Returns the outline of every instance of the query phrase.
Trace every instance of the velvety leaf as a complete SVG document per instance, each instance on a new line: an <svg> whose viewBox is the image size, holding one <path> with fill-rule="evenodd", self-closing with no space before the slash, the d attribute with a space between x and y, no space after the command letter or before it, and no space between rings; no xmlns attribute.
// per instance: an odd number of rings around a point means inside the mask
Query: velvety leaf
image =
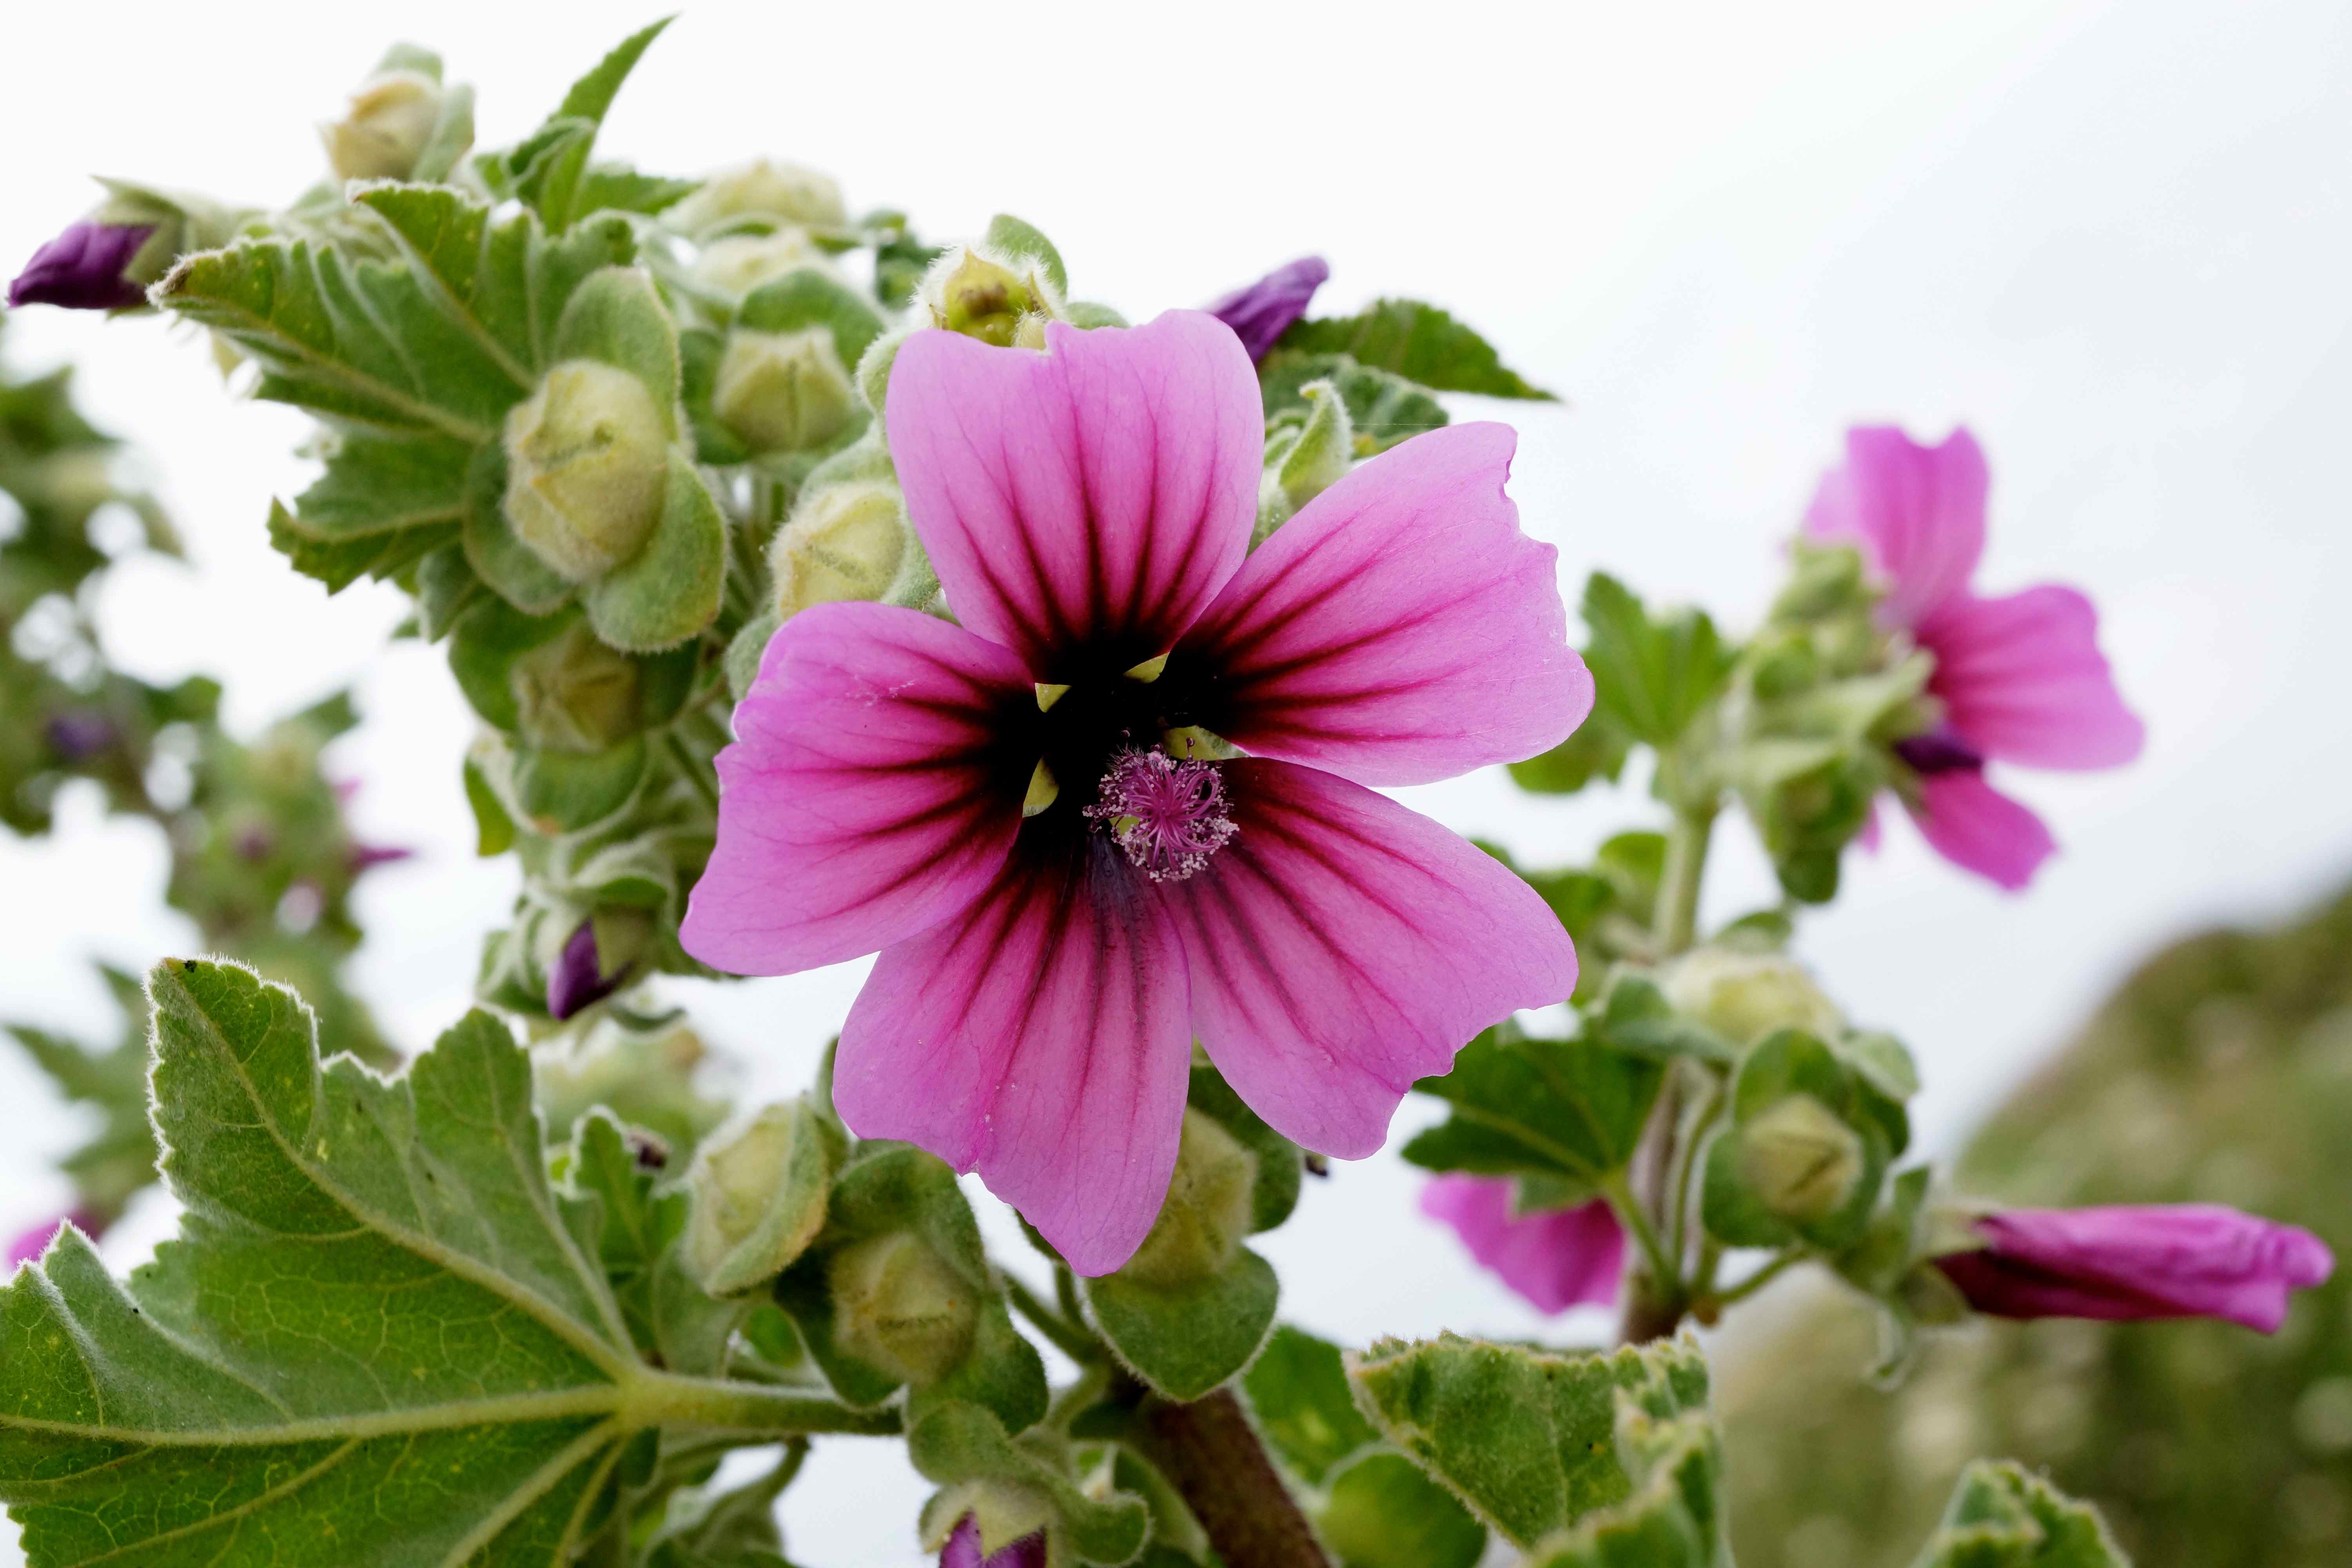
<svg viewBox="0 0 2352 1568"><path fill-rule="evenodd" d="M1360 456L1373 456L1415 435L1445 426L1449 419L1444 407L1421 386L1388 372L1362 365L1344 354L1300 353L1277 348L1259 366L1264 405L1270 426L1290 422L1304 425L1311 415L1311 406L1302 389L1311 382L1328 380L1336 385L1349 412Z"/></svg>
<svg viewBox="0 0 2352 1568"><path fill-rule="evenodd" d="M1630 752L1630 739L1625 731L1603 714L1592 714L1561 743L1534 757L1507 765L1512 779L1522 788L1539 794L1574 794L1583 789L1596 778L1616 781Z"/></svg>
<svg viewBox="0 0 2352 1568"><path fill-rule="evenodd" d="M1448 1101L1454 1110L1447 1121L1416 1135L1403 1149L1405 1159L1430 1169L1565 1177L1585 1187L1628 1163L1663 1078L1663 1064L1595 1039L1559 1040L1528 1038L1507 1025L1485 1031L1461 1051L1447 1077L1422 1080L1415 1089Z"/></svg>
<svg viewBox="0 0 2352 1568"><path fill-rule="evenodd" d="M828 331L844 367L854 367L887 325L879 312L858 293L827 274L812 268L799 268L759 286L746 295L736 314L736 325L754 331L782 333L820 327Z"/></svg>
<svg viewBox="0 0 2352 1568"><path fill-rule="evenodd" d="M626 38L571 88L558 110L535 133L498 160L509 192L542 216L551 229L561 231L577 216L591 209L581 199L598 129L614 99L644 52L673 19L667 16Z"/></svg>
<svg viewBox="0 0 2352 1568"><path fill-rule="evenodd" d="M701 186L700 181L646 175L621 164L601 164L589 167L583 179L577 198L578 210L583 214L609 211L654 216L680 201Z"/></svg>
<svg viewBox="0 0 2352 1568"><path fill-rule="evenodd" d="M2129 1560L2115 1543L2095 1509L2063 1495L2044 1480L2013 1463L1979 1460L1963 1471L1941 1525L1916 1560L1915 1568L2129 1568Z"/></svg>
<svg viewBox="0 0 2352 1568"><path fill-rule="evenodd" d="M1066 297L1069 286L1066 268L1057 249L1042 232L1022 219L1002 213L993 216L984 237L985 244L1006 254L1032 258L1041 266L1057 292Z"/></svg>
<svg viewBox="0 0 2352 1568"><path fill-rule="evenodd" d="M1375 1450L1352 1462L1332 1478L1324 1505L1316 1515L1317 1527L1344 1568L1475 1568L1486 1549L1487 1531L1454 1497L1397 1451Z"/></svg>
<svg viewBox="0 0 2352 1568"><path fill-rule="evenodd" d="M1189 1401L1202 1397L1245 1367L1272 1326L1279 1298L1279 1282L1270 1263L1244 1247L1219 1272L1180 1283L1138 1279L1118 1272L1084 1280L1081 1286L1092 1321L1125 1363L1156 1391L1173 1400Z"/></svg>
<svg viewBox="0 0 2352 1568"><path fill-rule="evenodd" d="M1711 621L1701 610L1681 609L1654 617L1636 596L1612 577L1597 572L1588 579L1580 611L1591 636L1584 657L1594 677L1596 710L1633 738L1658 747L1671 746L1699 711L1721 691L1731 673L1735 654L1723 644Z"/></svg>
<svg viewBox="0 0 2352 1568"><path fill-rule="evenodd" d="M1303 1480L1318 1485L1334 1466L1378 1439L1378 1435L1353 1404L1339 1347L1289 1324L1279 1325L1243 1378L1243 1386L1263 1433L1286 1465Z"/></svg>
<svg viewBox="0 0 2352 1568"><path fill-rule="evenodd" d="M408 529L457 523L463 521L465 482L474 449L458 442L433 437L386 439L354 434L336 443L328 453L324 474L296 499L291 526L306 537L321 542L337 542Z"/></svg>
<svg viewBox="0 0 2352 1568"><path fill-rule="evenodd" d="M580 597L598 637L612 647L648 654L672 647L710 625L719 611L728 554L725 517L685 449L673 447L668 464L662 513L646 544L635 555L582 588Z"/></svg>
<svg viewBox="0 0 2352 1568"><path fill-rule="evenodd" d="M363 577L390 579L459 537L459 529L452 525L434 525L335 542L324 542L310 538L296 526L293 515L283 504L273 500L267 530L271 542L297 571L323 584L331 594Z"/></svg>
<svg viewBox="0 0 2352 1568"><path fill-rule="evenodd" d="M1439 307L1411 300L1381 300L1354 316L1299 321L1279 339L1278 348L1311 354L1345 354L1365 366L1389 372L1432 390L1470 393L1506 398L1555 400L1554 395L1533 386L1501 363L1498 353L1477 333Z"/></svg>

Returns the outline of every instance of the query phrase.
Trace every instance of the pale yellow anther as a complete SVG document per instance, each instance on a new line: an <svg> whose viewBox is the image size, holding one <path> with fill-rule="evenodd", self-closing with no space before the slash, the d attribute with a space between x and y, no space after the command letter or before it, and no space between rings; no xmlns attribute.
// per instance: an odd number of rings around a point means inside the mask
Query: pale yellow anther
<svg viewBox="0 0 2352 1568"><path fill-rule="evenodd" d="M1040 712L1049 710L1072 689L1066 683L1048 683L1039 682L1034 684L1034 692Z"/></svg>
<svg viewBox="0 0 2352 1568"><path fill-rule="evenodd" d="M1140 662L1124 672L1126 678L1143 683L1154 682L1163 672L1171 657L1167 652Z"/></svg>
<svg viewBox="0 0 2352 1568"><path fill-rule="evenodd" d="M1058 784L1045 762L1041 759L1035 766L1024 801L1023 815L1024 818L1033 817L1048 809L1058 797L1059 788Z"/></svg>

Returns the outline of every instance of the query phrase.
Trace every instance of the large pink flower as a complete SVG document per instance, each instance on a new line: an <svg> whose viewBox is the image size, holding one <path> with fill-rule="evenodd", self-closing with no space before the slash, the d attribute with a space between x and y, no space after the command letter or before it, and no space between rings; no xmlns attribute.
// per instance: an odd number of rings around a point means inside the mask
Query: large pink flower
<svg viewBox="0 0 2352 1568"><path fill-rule="evenodd" d="M1578 1304L1609 1304L1616 1299L1623 1275L1624 1235L1605 1198L1574 1207L1521 1215L1513 1214L1514 1184L1509 1178L1451 1173L1433 1177L1424 1187L1419 1204L1423 1213L1452 1226L1476 1261L1495 1273L1515 1292L1546 1313L1560 1313Z"/></svg>
<svg viewBox="0 0 2352 1568"><path fill-rule="evenodd" d="M1371 1153L1412 1081L1444 1070L1460 1044L1514 1010L1566 997L1577 963L1558 920L1516 876L1462 839L1365 786L1430 782L1556 744L1590 710L1591 680L1567 641L1551 549L1526 539L1503 489L1515 438L1499 425L1454 426L1405 443L1332 486L1245 560L1262 463L1261 397L1235 335L1208 315L1174 311L1134 331L1050 328L1044 353L923 331L898 352L885 423L911 517L960 625L876 604L824 604L793 617L772 639L719 764L722 791L717 847L683 926L688 951L733 973L783 973L882 951L843 1028L833 1089L841 1114L860 1135L907 1139L982 1177L1087 1275L1127 1259L1154 1220L1173 1167L1194 1038L1260 1116L1306 1147L1349 1158ZM1172 731L1198 729L1250 754L1202 762Z"/></svg>
<svg viewBox="0 0 2352 1568"><path fill-rule="evenodd" d="M1995 598L1977 595L1969 584L1983 550L1989 476L1983 454L1966 428L1958 428L1939 446L1924 447L1893 426L1862 426L1848 431L1846 464L1823 477L1803 527L1813 540L1854 543L1886 589L1881 618L1909 632L1936 659L1929 690L1946 708L1943 726L1896 747L1918 776L1917 798L1906 802L1930 844L1945 858L2010 889L2022 888L2055 845L2032 811L1990 786L1984 774L1988 760L2056 769L2095 770L2129 763L2143 747L2144 726L2125 706L2096 642L2096 612L2074 588L2044 584Z"/></svg>

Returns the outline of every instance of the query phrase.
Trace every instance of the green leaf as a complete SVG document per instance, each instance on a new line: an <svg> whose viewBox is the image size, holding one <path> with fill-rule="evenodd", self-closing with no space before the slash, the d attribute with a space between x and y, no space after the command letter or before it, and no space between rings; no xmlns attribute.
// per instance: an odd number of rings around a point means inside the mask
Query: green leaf
<svg viewBox="0 0 2352 1568"><path fill-rule="evenodd" d="M320 1062L307 1010L292 994L228 963L173 960L150 976L155 1012L154 1103L167 1182L185 1207L180 1232L124 1289L72 1235L0 1293L0 1498L13 1506L34 1564L117 1559L156 1564L353 1561L564 1563L582 1548L636 1434L871 1428L832 1404L653 1371L643 1364L589 1240L588 1212L548 1185L527 1055L488 1015L474 1013L400 1079L384 1081L347 1058Z"/></svg>
<svg viewBox="0 0 2352 1568"><path fill-rule="evenodd" d="M1329 379L1339 389L1355 433L1359 456L1374 456L1415 435L1445 426L1449 418L1444 407L1421 386L1386 371L1361 365L1347 355L1297 353L1277 348L1259 366L1263 402L1270 427L1290 424L1305 425L1313 411L1303 389L1311 383Z"/></svg>
<svg viewBox="0 0 2352 1568"><path fill-rule="evenodd" d="M460 541L469 568L512 610L526 616L550 616L572 598L572 585L554 572L515 531L503 506L509 468L503 444L491 441L477 450L468 472L466 494L467 507Z"/></svg>
<svg viewBox="0 0 2352 1568"><path fill-rule="evenodd" d="M354 433L334 443L328 452L324 474L295 500L290 526L305 537L321 542L333 542L415 528L434 527L463 522L465 487L473 448L462 443L436 437L387 439Z"/></svg>
<svg viewBox="0 0 2352 1568"><path fill-rule="evenodd" d="M1704 612L1685 608L1654 618L1637 597L1614 578L1596 572L1587 580L1580 612L1591 635L1585 657L1595 680L1596 710L1633 738L1662 749L1673 745L1697 714L1721 692L1736 660Z"/></svg>
<svg viewBox="0 0 2352 1568"><path fill-rule="evenodd" d="M1379 1438L1352 1401L1339 1347L1289 1324L1277 1327L1261 1353L1244 1376L1243 1386L1262 1431L1288 1467L1304 1481L1318 1485L1332 1468Z"/></svg>
<svg viewBox="0 0 2352 1568"><path fill-rule="evenodd" d="M577 198L578 209L584 214L610 211L654 216L699 189L701 181L647 175L620 164L600 164L590 167L583 177Z"/></svg>
<svg viewBox="0 0 2352 1568"><path fill-rule="evenodd" d="M646 269L631 267L608 267L584 279L567 304L558 324L551 352L556 362L592 359L628 373L642 384L661 418L667 437L677 437L681 376L677 327Z"/></svg>
<svg viewBox="0 0 2352 1568"><path fill-rule="evenodd" d="M1604 1004L1591 1024L1598 1036L1623 1051L1662 1058L1683 1054L1719 1065L1730 1065L1738 1058L1734 1046L1708 1028L1677 1014L1653 981L1635 973L1620 973L1610 986Z"/></svg>
<svg viewBox="0 0 2352 1568"><path fill-rule="evenodd" d="M1066 297L1069 286L1066 268L1057 249L1043 233L1031 225L1007 213L993 216L984 236L985 244L1006 254L1034 259L1044 270L1057 293Z"/></svg>
<svg viewBox="0 0 2352 1568"><path fill-rule="evenodd" d="M297 571L323 584L331 594L338 592L362 576L389 580L459 536L457 526L435 525L330 542L312 539L297 528L293 515L283 504L273 500L267 529L271 543Z"/></svg>
<svg viewBox="0 0 2352 1568"><path fill-rule="evenodd" d="M533 135L494 161L509 191L539 214L552 230L561 231L588 207L581 201L589 163L603 118L640 57L674 18L663 18L625 39L571 88L556 112Z"/></svg>
<svg viewBox="0 0 2352 1568"><path fill-rule="evenodd" d="M1597 778L1615 782L1629 754L1631 742L1625 731L1601 713L1595 712L1559 745L1533 758L1508 764L1509 774L1519 786L1532 793L1562 795L1578 793Z"/></svg>
<svg viewBox="0 0 2352 1568"><path fill-rule="evenodd" d="M2129 1560L2113 1540L2095 1509L2065 1496L2014 1462L1979 1460L1962 1473L1940 1526L1915 1562L1914 1568L2129 1568Z"/></svg>
<svg viewBox="0 0 2352 1568"><path fill-rule="evenodd" d="M448 636L458 617L487 595L487 589L466 561L461 542L440 546L419 563L415 574L419 629L428 643Z"/></svg>
<svg viewBox="0 0 2352 1568"><path fill-rule="evenodd" d="M1430 1169L1563 1177L1585 1190L1628 1163L1664 1073L1662 1063L1595 1039L1557 1040L1523 1037L1507 1026L1486 1031L1463 1049L1447 1077L1421 1080L1415 1089L1450 1102L1454 1111L1447 1121L1416 1135L1402 1150L1406 1160Z"/></svg>
<svg viewBox="0 0 2352 1568"><path fill-rule="evenodd" d="M854 367L887 326L881 315L856 291L831 276L814 268L799 268L759 286L745 296L735 317L737 326L761 331L785 333L820 326L829 331L843 365Z"/></svg>
<svg viewBox="0 0 2352 1568"><path fill-rule="evenodd" d="M1706 1364L1691 1337L1603 1352L1559 1354L1446 1335L1425 1342L1382 1342L1347 1359L1358 1403L1383 1435L1464 1501L1474 1513L1521 1548L1629 1495L1634 1488L1615 1447L1620 1390L1637 1391L1646 1410L1661 1417L1704 1409L1707 1394Z"/></svg>
<svg viewBox="0 0 2352 1568"><path fill-rule="evenodd" d="M1108 1564L1126 1563L1142 1550L1149 1527L1149 1511L1142 1499L1118 1492L1100 1501L1080 1489L1060 1465L1049 1461L1044 1442L1032 1446L1009 1436L994 1413L971 1404L950 1400L911 1423L908 1436L908 1458L924 1476L951 1489L1001 1485L1043 1500L1057 1528L1083 1560ZM944 1496L926 1510L926 1523L950 1527L953 1519L938 1519Z"/></svg>
<svg viewBox="0 0 2352 1568"><path fill-rule="evenodd" d="M1187 1402L1203 1396L1246 1366L1273 1323L1279 1299L1279 1282L1272 1265L1244 1247L1220 1271L1197 1279L1170 1283L1133 1279L1117 1273L1084 1281L1083 1289L1090 1318L1126 1364L1155 1390L1171 1399Z"/></svg>
<svg viewBox="0 0 2352 1568"><path fill-rule="evenodd" d="M1618 1394L1616 1444L1622 1466L1636 1479L1633 1492L1622 1501L1591 1514L1569 1530L1540 1542L1527 1556L1528 1568L1728 1568L1720 1503L1721 1447L1718 1428L1703 1411L1656 1417L1643 1408L1638 1395Z"/></svg>
<svg viewBox="0 0 2352 1568"><path fill-rule="evenodd" d="M728 552L725 517L685 448L673 447L669 456L662 515L638 553L582 588L579 595L598 637L608 645L629 652L650 653L672 647L706 628L717 618L721 601Z"/></svg>
<svg viewBox="0 0 2352 1568"><path fill-rule="evenodd" d="M112 1047L98 1052L48 1031L20 1025L5 1026L8 1033L68 1100L94 1107L100 1113L99 1130L60 1162L61 1168L74 1179L79 1203L110 1217L154 1178L157 1151L148 1115L146 1004L137 978L102 963L99 969L122 1015L122 1026Z"/></svg>
<svg viewBox="0 0 2352 1568"><path fill-rule="evenodd" d="M1502 364L1496 350L1444 310L1421 301L1383 299L1355 316L1299 321L1285 332L1277 347L1309 354L1345 354L1362 365L1394 374L1427 388L1509 398L1556 401L1555 395L1532 385Z"/></svg>
<svg viewBox="0 0 2352 1568"><path fill-rule="evenodd" d="M1366 1454L1333 1476L1326 1501L1316 1516L1317 1527L1344 1568L1475 1568L1486 1547L1486 1530L1453 1496L1397 1451L1382 1450Z"/></svg>

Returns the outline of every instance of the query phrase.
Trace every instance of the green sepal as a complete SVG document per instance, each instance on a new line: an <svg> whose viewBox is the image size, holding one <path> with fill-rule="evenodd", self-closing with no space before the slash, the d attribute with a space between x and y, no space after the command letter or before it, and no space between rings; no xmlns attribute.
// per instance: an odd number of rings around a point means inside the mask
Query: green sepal
<svg viewBox="0 0 2352 1568"><path fill-rule="evenodd" d="M1279 1281L1270 1263L1244 1247L1220 1271L1193 1280L1171 1282L1129 1279L1117 1272L1082 1282L1084 1300L1095 1326L1130 1370L1157 1392L1178 1402L1199 1399L1244 1369L1263 1344L1273 1323L1279 1299Z"/></svg>
<svg viewBox="0 0 2352 1568"><path fill-rule="evenodd" d="M1629 1163L1665 1072L1662 1062L1597 1039L1554 1040L1526 1037L1508 1024L1484 1032L1460 1052L1448 1076L1421 1080L1414 1088L1457 1107L1450 1120L1418 1134L1403 1147L1404 1159L1431 1170L1558 1176L1586 1192Z"/></svg>
<svg viewBox="0 0 2352 1568"><path fill-rule="evenodd" d="M513 845L517 829L512 818L479 764L469 755L463 766L463 786L477 826L477 856L489 858L503 854Z"/></svg>
<svg viewBox="0 0 2352 1568"><path fill-rule="evenodd" d="M588 358L624 371L642 384L663 422L664 431L674 440L679 436L681 376L677 327L647 271L632 266L604 268L583 280L564 309L552 343L552 362Z"/></svg>
<svg viewBox="0 0 2352 1568"><path fill-rule="evenodd" d="M674 447L669 454L662 514L638 553L581 588L580 598L599 637L613 647L649 654L671 647L708 627L719 616L728 555L725 517L686 448Z"/></svg>
<svg viewBox="0 0 2352 1568"><path fill-rule="evenodd" d="M692 1275L714 1296L738 1295L777 1277L803 1253L824 1225L832 1173L846 1159L845 1142L830 1120L814 1112L804 1100L766 1106L736 1130L705 1141L686 1177L692 1205L684 1256Z"/></svg>
<svg viewBox="0 0 2352 1568"><path fill-rule="evenodd" d="M1645 1411L1659 1420L1705 1409L1707 1394L1706 1363L1691 1336L1604 1352L1555 1353L1447 1335L1417 1344L1388 1340L1346 1358L1358 1405L1380 1430L1494 1529L1522 1548L1632 1494L1636 1481L1621 1461L1616 1442L1621 1390L1635 1393Z"/></svg>
<svg viewBox="0 0 2352 1568"><path fill-rule="evenodd" d="M757 677L765 648L782 623L780 612L771 605L745 623L730 641L725 656L724 671L732 700L741 702Z"/></svg>
<svg viewBox="0 0 2352 1568"><path fill-rule="evenodd" d="M748 445L718 417L713 406L719 366L725 351L725 338L719 332L705 327L688 327L678 332L682 400L698 461L720 468L747 462L752 455Z"/></svg>
<svg viewBox="0 0 2352 1568"><path fill-rule="evenodd" d="M418 563L415 574L416 612L420 634L427 643L438 641L448 635L460 616L488 592L465 559L461 542L443 545Z"/></svg>
<svg viewBox="0 0 2352 1568"><path fill-rule="evenodd" d="M1277 349L1308 354L1345 354L1361 365L1391 373L1431 390L1475 394L1505 398L1556 401L1556 395L1532 385L1502 364L1497 352L1479 334L1439 307L1415 300L1383 299L1354 316L1299 321L1292 325L1278 341Z"/></svg>
<svg viewBox="0 0 2352 1568"><path fill-rule="evenodd" d="M1487 1531L1453 1495L1398 1451L1381 1449L1364 1454L1334 1474L1314 1521L1319 1532L1344 1568L1475 1568L1486 1550Z"/></svg>
<svg viewBox="0 0 2352 1568"><path fill-rule="evenodd" d="M2129 1568L2129 1560L2112 1538L2096 1509L2066 1496L2015 1462L1978 1460L1962 1472L1941 1523L1915 1562L1914 1568Z"/></svg>
<svg viewBox="0 0 2352 1568"><path fill-rule="evenodd" d="M1361 365L1345 354L1303 353L1276 348L1259 366L1262 397L1270 432L1287 424L1306 424L1313 413L1303 389L1312 383L1328 380L1337 386L1347 409L1360 456L1374 456L1413 436L1448 424L1445 409L1423 388L1385 371Z"/></svg>
<svg viewBox="0 0 2352 1568"><path fill-rule="evenodd" d="M503 444L490 441L476 452L467 479L462 546L468 565L508 605L528 616L551 616L572 597L573 587L545 563L513 530L502 502L508 481L508 458Z"/></svg>
<svg viewBox="0 0 2352 1568"><path fill-rule="evenodd" d="M410 170L410 179L419 184L436 184L447 181L472 148L476 130L474 115L475 92L470 83L445 86L433 127Z"/></svg>
<svg viewBox="0 0 2352 1568"><path fill-rule="evenodd" d="M1127 328L1129 324L1128 319L1115 308L1100 302L1085 300L1072 300L1065 306L1065 315L1069 324L1081 330L1095 330L1106 328Z"/></svg>
<svg viewBox="0 0 2352 1568"><path fill-rule="evenodd" d="M1301 1150L1261 1120L1225 1082L1214 1067L1196 1058L1188 1084L1187 1105L1214 1120L1256 1158L1256 1173L1253 1186L1251 1232L1263 1232L1279 1226L1296 1208L1302 1186L1304 1164Z"/></svg>
<svg viewBox="0 0 2352 1568"><path fill-rule="evenodd" d="M1069 286L1066 268L1057 249L1045 235L1030 224L1007 213L992 216L982 242L996 251L1031 260L1041 267L1057 294L1066 297Z"/></svg>
<svg viewBox="0 0 2352 1568"><path fill-rule="evenodd" d="M512 750L512 789L517 805L536 828L550 834L579 831L613 816L627 804L646 776L651 752L644 737L636 735L600 752L582 753L517 745Z"/></svg>
<svg viewBox="0 0 2352 1568"><path fill-rule="evenodd" d="M749 1303L718 1300L700 1289L681 1266L678 1243L688 1222L688 1202L683 1193L657 1191L656 1172L639 1162L614 1114L600 1105L579 1119L564 1162L565 1190L580 1202L571 1214L584 1246L593 1248L639 1350L650 1362L680 1373L717 1377L726 1372L731 1336L747 1313Z"/></svg>
<svg viewBox="0 0 2352 1568"><path fill-rule="evenodd" d="M1289 1469L1308 1484L1320 1484L1326 1475L1352 1455L1379 1441L1379 1435L1353 1404L1340 1347L1289 1324L1277 1327L1241 1382L1262 1432Z"/></svg>
<svg viewBox="0 0 2352 1568"><path fill-rule="evenodd" d="M944 1400L909 1422L907 1437L908 1457L920 1473L950 1490L926 1509L925 1522L942 1537L961 1511L953 1489L993 1484L1034 1495L1052 1514L1049 1538L1057 1532L1080 1559L1112 1566L1131 1561L1143 1549L1150 1521L1144 1500L1123 1492L1098 1500L1081 1489L1070 1477L1045 1432L1011 1437L994 1412L961 1400Z"/></svg>
<svg viewBox="0 0 2352 1568"><path fill-rule="evenodd" d="M1728 1246L1780 1247L1800 1241L1835 1253L1856 1240L1870 1219L1888 1165L1907 1143L1907 1121L1900 1103L1882 1095L1864 1075L1818 1037L1796 1029L1780 1029L1760 1040L1745 1056L1731 1087L1731 1121L1713 1137L1704 1155L1701 1219L1710 1234ZM1835 1211L1810 1221L1774 1213L1745 1175L1742 1135L1787 1098L1808 1095L1859 1137L1860 1169L1848 1197Z"/></svg>
<svg viewBox="0 0 2352 1568"><path fill-rule="evenodd" d="M746 295L737 311L734 324L744 329L772 332L789 332L821 327L829 331L843 365L854 367L887 326L880 313L858 293L829 275L812 268L800 268L761 284Z"/></svg>

